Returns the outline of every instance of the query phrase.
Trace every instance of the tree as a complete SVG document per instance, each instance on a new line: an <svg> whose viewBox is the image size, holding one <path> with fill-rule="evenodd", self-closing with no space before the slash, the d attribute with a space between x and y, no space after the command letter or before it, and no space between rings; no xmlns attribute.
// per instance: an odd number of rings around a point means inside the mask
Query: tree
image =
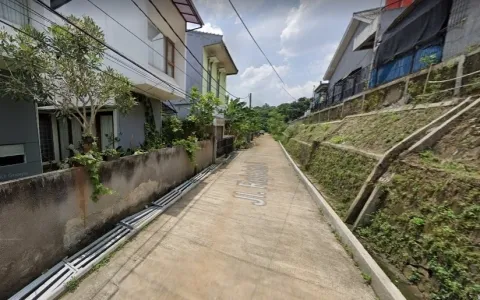
<svg viewBox="0 0 480 300"><path fill-rule="evenodd" d="M251 108L247 107L245 102L242 102L238 99L229 101L225 110L224 113L227 120L226 125L226 133L236 136L235 142L237 147L246 145L247 140L247 135L258 131L261 129L260 123L260 119L257 112Z"/></svg>
<svg viewBox="0 0 480 300"><path fill-rule="evenodd" d="M280 113L276 110L274 110L269 113L268 126L268 130L274 137L278 137L285 130L286 126L285 121L284 123L285 116Z"/></svg>
<svg viewBox="0 0 480 300"><path fill-rule="evenodd" d="M1 91L16 100L36 101L42 104L54 106L59 114L76 120L81 125L83 132L83 145L91 145L94 141L93 130L95 126L95 114L106 105L113 105L124 114L136 104L131 92L132 86L128 79L111 68L101 69L106 48L95 40L104 41L104 34L90 17L79 18L71 16L67 19L92 36L88 36L71 24L50 26L47 33L39 31L29 25L22 28L25 33L11 34L4 31L0 32L0 48L4 53L4 62L7 67L9 74L3 75L0 84ZM84 148L85 153L90 150Z"/></svg>
<svg viewBox="0 0 480 300"><path fill-rule="evenodd" d="M204 95L200 94L197 88L193 87L190 94L191 102L191 107L189 116L187 117L187 121L191 123L192 129L196 136L200 139L205 139L209 137L215 116L214 115L218 111L221 101L217 98L210 92Z"/></svg>
<svg viewBox="0 0 480 300"><path fill-rule="evenodd" d="M256 112L259 119L260 125L260 129L267 131L268 131L268 124L267 122L269 117L269 113L276 107L270 106L267 104L262 105L264 106L253 107L254 111Z"/></svg>

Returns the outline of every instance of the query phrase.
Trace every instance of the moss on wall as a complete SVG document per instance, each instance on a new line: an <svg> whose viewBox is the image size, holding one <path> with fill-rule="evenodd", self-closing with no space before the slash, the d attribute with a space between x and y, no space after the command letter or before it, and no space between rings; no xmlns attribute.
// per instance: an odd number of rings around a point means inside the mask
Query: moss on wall
<svg viewBox="0 0 480 300"><path fill-rule="evenodd" d="M327 200L337 213L343 218L351 203L355 198L357 194L364 182L376 163L376 160L362 156L358 154L321 144L314 152L311 159L308 172L317 182L320 187L320 191L326 196Z"/></svg>
<svg viewBox="0 0 480 300"><path fill-rule="evenodd" d="M339 137L343 137L341 143L350 145L361 149L378 153L383 153L396 144L418 129L426 125L451 108L439 107L435 108L421 109L370 115L348 118L343 121L344 124L339 128L331 138L331 143Z"/></svg>
<svg viewBox="0 0 480 300"><path fill-rule="evenodd" d="M285 147L287 151L291 154L298 163L302 166L308 167L308 165L312 148L310 144L304 143L293 138L292 138L286 143Z"/></svg>
<svg viewBox="0 0 480 300"><path fill-rule="evenodd" d="M341 105L339 106L333 107L330 109L329 110L328 115L328 119L329 121L338 120L342 118L342 107Z"/></svg>
<svg viewBox="0 0 480 300"><path fill-rule="evenodd" d="M409 83L408 88L408 93L411 98L411 102L416 104L425 103L433 103L445 100L453 95L454 90L438 93L438 92L453 88L455 87L455 80L441 83L428 83L425 92L424 92L425 83L427 78L427 74L422 74L422 75L412 78ZM428 81L440 81L455 78L457 70L457 64L448 64L440 68L432 70Z"/></svg>
<svg viewBox="0 0 480 300"><path fill-rule="evenodd" d="M342 117L361 113L362 108L362 104L363 100L362 97L361 97L345 102L343 106Z"/></svg>
<svg viewBox="0 0 480 300"><path fill-rule="evenodd" d="M385 94L385 90L381 89L383 90L377 90L370 93L365 96L365 99L363 107L363 112L368 112L380 109L382 105Z"/></svg>
<svg viewBox="0 0 480 300"><path fill-rule="evenodd" d="M313 124L301 126L297 131L295 137L297 139L306 142L311 143L314 141L322 141L331 133L337 129L340 123L316 123L318 124Z"/></svg>
<svg viewBox="0 0 480 300"><path fill-rule="evenodd" d="M464 77L462 80L462 85L469 85L461 88L461 95L473 95L480 94L480 73L479 73ZM466 57L463 73L465 74L469 74L474 72L480 70L480 52Z"/></svg>
<svg viewBox="0 0 480 300"><path fill-rule="evenodd" d="M359 229L357 233L365 240L370 251L379 253L398 269L412 285L416 286L424 299L477 299L480 294L480 250L480 180L476 178L432 168L426 165L414 165L404 162L398 162L391 169L395 174L392 181L385 186L387 194L381 209L376 213L370 225Z"/></svg>

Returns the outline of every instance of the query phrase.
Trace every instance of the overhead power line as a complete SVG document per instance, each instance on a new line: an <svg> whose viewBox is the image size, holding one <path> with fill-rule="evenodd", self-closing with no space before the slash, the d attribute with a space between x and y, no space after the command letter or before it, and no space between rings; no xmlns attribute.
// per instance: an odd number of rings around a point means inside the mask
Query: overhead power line
<svg viewBox="0 0 480 300"><path fill-rule="evenodd" d="M173 32L182 44L192 56L202 68L202 69L208 73L208 71L199 60L188 47L183 41L167 19L165 17L158 8L153 2L152 0L148 0L150 3L155 9L160 16ZM135 0L131 0L144 15L156 26L145 13L136 3ZM227 91L223 86L222 88L223 90L230 95L235 98L240 98ZM210 79L215 82L220 88L221 86L218 81L212 78ZM179 52L179 53L188 63L188 60ZM160 29L156 28L160 31Z"/></svg>
<svg viewBox="0 0 480 300"><path fill-rule="evenodd" d="M255 39L247 26L237 10L231 0L229 0L230 3L233 9L242 23L248 33L254 42L265 58L283 85L282 87L285 91L292 99L297 100L297 99L290 94L286 88L286 84L285 83L267 56L258 43Z"/></svg>
<svg viewBox="0 0 480 300"><path fill-rule="evenodd" d="M102 41L93 36L61 14L51 8L40 0L34 0L39 4L60 18L65 22L71 25L81 32L89 37L99 44L110 50L119 56L128 61L143 71L147 73L158 80L164 83L172 89L172 91L177 91L183 95L188 96L186 92L172 85L166 81L162 79L138 63L131 59L126 56L122 53L105 42Z"/></svg>
<svg viewBox="0 0 480 300"><path fill-rule="evenodd" d="M148 80L155 83L153 80L147 77L143 74L122 62L117 58L112 56L105 52L106 59L114 63L132 71L143 77ZM21 33L27 36L40 42L43 42L35 37L30 35L24 31L10 24L0 20L0 22L16 31ZM36 22L42 26L46 27L48 26L29 15L22 12L12 7L5 4L9 8L27 17ZM23 6L23 8L27 9L44 20L48 21L52 24L58 24L35 11L27 7ZM122 80L122 79L112 75L97 67L96 70L105 74L111 77L116 80ZM155 95L148 92L153 87L146 91L138 87L135 88L139 90L146 94L151 96L156 97ZM46 42L46 46L58 52L65 53L61 50L47 43ZM78 36L63 28L61 29L75 37ZM155 87L159 85L159 84L164 82L160 82L156 83ZM20 5L22 3L16 2Z"/></svg>
<svg viewBox="0 0 480 300"><path fill-rule="evenodd" d="M148 47L160 56L164 58L166 57L163 55L155 49L145 41L136 34L129 29L120 22L113 17L103 9L96 4L91 0L86 0L89 2L109 18L115 22L124 29L137 38L137 39ZM179 71L198 83L198 81L176 65L175 64L175 68ZM198 74L202 76L202 79L204 79L202 74L198 73L199 72L195 69L194 69ZM176 49L178 53L178 51L176 48L175 51Z"/></svg>

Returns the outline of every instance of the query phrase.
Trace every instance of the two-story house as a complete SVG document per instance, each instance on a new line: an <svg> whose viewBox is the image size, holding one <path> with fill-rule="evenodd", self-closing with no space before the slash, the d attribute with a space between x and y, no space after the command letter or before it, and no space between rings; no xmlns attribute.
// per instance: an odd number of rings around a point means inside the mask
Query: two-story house
<svg viewBox="0 0 480 300"><path fill-rule="evenodd" d="M211 91L217 97L225 104L227 100L227 76L237 74L238 70L221 35L196 31L192 31L187 33L187 45L193 54L187 53L187 59L189 63L187 66L187 71L186 86L188 91L195 87L204 94ZM216 140L222 139L223 135L225 122L222 112L216 112L214 122ZM185 118L190 113L190 101L183 99L174 102L179 118Z"/></svg>
<svg viewBox="0 0 480 300"><path fill-rule="evenodd" d="M140 146L145 141L145 122L153 115L157 131L161 129L162 115L176 112L168 101L185 98L186 89L186 53L185 48L187 23L204 25L192 1L154 0L153 4L147 0L117 0L113 6L110 0L89 1L85 0L41 0L47 7L43 6L36 0L0 0L0 20L18 28L28 23L40 30L45 30L55 22L62 22L50 9L63 15L90 16L103 31L107 45L129 58L124 59L109 50L103 65L112 67L130 79L134 86L134 92L139 104L126 115L120 114L113 106L102 109L96 116L96 135L101 148L121 146L126 149ZM0 127L13 129L0 131L0 182L41 173L43 165L53 162L58 162L72 155L68 145L80 143L82 133L80 125L73 119L56 119L54 107L39 107L33 102L15 102L9 99L3 99L0 103ZM0 28L16 34L16 30L2 23ZM111 137L119 137L121 141L111 142Z"/></svg>
<svg viewBox="0 0 480 300"><path fill-rule="evenodd" d="M109 0L96 0L91 2L86 0L53 0L50 6L57 12L65 16L74 15L79 17L89 15L104 32L106 44L126 56L127 60L108 50L103 64L112 67L130 79L134 86L133 92L139 103L128 114L122 115L113 107L105 107L96 116L95 134L101 149L120 146L125 149L139 147L145 140L145 122L153 115L156 130L161 130L162 115L175 113L171 100L181 99L185 97L186 89L186 35L187 22L203 26L202 20L191 0L176 1L170 0L153 0L153 4L146 0L117 0L113 3ZM51 127L52 141L41 145L45 153L44 157L49 161L60 161L72 155L68 145L78 145L82 134L80 125L73 119L56 119L53 115L53 107L42 107L40 115L41 126ZM112 137L118 137L120 141L113 141ZM137 67L129 59L142 67Z"/></svg>

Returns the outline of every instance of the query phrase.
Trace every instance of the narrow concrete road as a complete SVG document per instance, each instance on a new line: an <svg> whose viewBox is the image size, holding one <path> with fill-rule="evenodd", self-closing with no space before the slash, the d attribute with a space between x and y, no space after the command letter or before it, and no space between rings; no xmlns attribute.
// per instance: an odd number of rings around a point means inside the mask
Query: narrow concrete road
<svg viewBox="0 0 480 300"><path fill-rule="evenodd" d="M257 139L257 144L254 148L240 152L236 158L205 181L146 228L132 241L119 250L106 264L83 280L75 292L63 296L68 299L343 299L376 299L373 290L363 282L361 273L336 239L309 194L297 178L278 144L269 135Z"/></svg>

